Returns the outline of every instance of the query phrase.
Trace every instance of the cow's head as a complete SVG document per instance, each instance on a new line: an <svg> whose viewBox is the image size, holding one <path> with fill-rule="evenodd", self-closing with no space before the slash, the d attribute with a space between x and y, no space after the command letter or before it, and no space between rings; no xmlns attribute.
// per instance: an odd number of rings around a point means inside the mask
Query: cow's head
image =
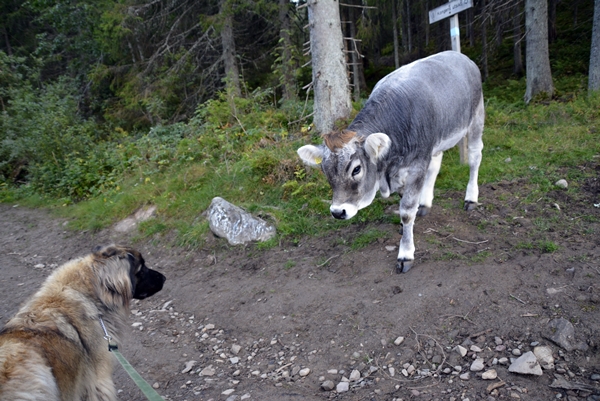
<svg viewBox="0 0 600 401"><path fill-rule="evenodd" d="M333 199L330 209L332 216L338 219L349 219L356 215L357 211L371 204L379 187L379 180L377 172L377 163L386 156L391 146L391 142L388 136L382 133L374 133L364 137L357 136L355 132L348 131L330 133L323 136L325 144L317 146L311 145L302 146L297 152L301 159L308 165L315 167L320 166L327 178L333 190Z"/></svg>

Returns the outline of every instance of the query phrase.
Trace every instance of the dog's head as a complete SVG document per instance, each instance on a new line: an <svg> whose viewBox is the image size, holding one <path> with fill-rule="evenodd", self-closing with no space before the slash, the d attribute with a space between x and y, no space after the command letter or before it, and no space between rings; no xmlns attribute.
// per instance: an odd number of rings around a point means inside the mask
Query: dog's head
<svg viewBox="0 0 600 401"><path fill-rule="evenodd" d="M147 267L142 256L137 250L124 246L114 244L107 246L94 248L93 258L97 267L97 273L100 279L101 291L105 289L107 297L107 304L114 303L116 297L122 297L126 304L130 298L143 299L152 295L161 290L166 279L164 275Z"/></svg>

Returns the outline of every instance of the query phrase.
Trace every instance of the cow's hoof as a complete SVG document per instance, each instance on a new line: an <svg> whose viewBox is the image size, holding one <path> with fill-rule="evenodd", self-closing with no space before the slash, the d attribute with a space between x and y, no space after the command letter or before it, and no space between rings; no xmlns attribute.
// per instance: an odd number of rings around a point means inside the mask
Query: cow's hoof
<svg viewBox="0 0 600 401"><path fill-rule="evenodd" d="M397 263L396 268L396 272L397 274L404 273L408 272L412 267L414 263L414 260L398 260Z"/></svg>
<svg viewBox="0 0 600 401"><path fill-rule="evenodd" d="M426 216L429 212L431 208L423 205L419 205L418 211L417 212L417 216Z"/></svg>
<svg viewBox="0 0 600 401"><path fill-rule="evenodd" d="M477 202L469 201L465 201L464 206L464 210L469 212L475 210L480 204Z"/></svg>

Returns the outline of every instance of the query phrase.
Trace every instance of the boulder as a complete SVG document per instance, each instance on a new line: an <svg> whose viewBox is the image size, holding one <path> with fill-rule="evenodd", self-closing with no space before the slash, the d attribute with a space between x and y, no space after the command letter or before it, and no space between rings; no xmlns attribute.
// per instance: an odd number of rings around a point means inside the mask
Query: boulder
<svg viewBox="0 0 600 401"><path fill-rule="evenodd" d="M276 235L276 228L259 218L251 215L251 214L219 197L214 197L206 213L211 231L219 237L226 238L231 245L243 245L252 241L265 241L270 239Z"/></svg>

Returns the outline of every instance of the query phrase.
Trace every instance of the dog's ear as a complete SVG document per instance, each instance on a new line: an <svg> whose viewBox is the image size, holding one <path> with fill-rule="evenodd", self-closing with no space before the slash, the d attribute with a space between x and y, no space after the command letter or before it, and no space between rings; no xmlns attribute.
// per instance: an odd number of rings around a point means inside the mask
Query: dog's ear
<svg viewBox="0 0 600 401"><path fill-rule="evenodd" d="M96 256L107 259L116 256L120 256L125 257L127 251L123 247L113 244L106 246L98 246L94 247L93 251Z"/></svg>

